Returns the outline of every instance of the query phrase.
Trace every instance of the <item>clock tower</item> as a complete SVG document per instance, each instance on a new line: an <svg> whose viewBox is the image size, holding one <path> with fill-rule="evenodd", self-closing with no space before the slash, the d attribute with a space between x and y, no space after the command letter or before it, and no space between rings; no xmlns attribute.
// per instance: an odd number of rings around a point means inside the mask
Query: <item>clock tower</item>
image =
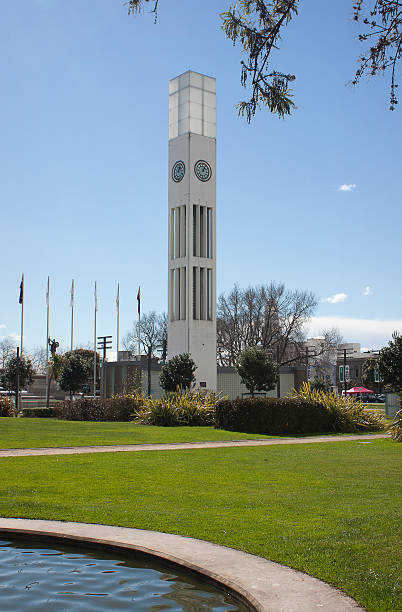
<svg viewBox="0 0 402 612"><path fill-rule="evenodd" d="M170 81L169 88L169 243L168 284L169 288L168 327L168 359L183 352L189 352L196 364L196 386L216 390L217 383L216 336L216 82L214 78L189 71Z"/></svg>

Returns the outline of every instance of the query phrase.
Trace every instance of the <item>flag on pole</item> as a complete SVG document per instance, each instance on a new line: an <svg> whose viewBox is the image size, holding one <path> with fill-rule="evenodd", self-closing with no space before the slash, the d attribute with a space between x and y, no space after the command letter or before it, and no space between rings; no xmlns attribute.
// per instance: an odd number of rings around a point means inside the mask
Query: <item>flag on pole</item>
<svg viewBox="0 0 402 612"><path fill-rule="evenodd" d="M137 295L138 309L138 314L140 314L141 297L140 286L139 287Z"/></svg>
<svg viewBox="0 0 402 612"><path fill-rule="evenodd" d="M19 300L19 304L23 304L24 294L24 274L22 274L22 279L20 285L20 291Z"/></svg>
<svg viewBox="0 0 402 612"><path fill-rule="evenodd" d="M95 303L95 312L99 311L98 310L97 293L97 282L95 281L94 295Z"/></svg>
<svg viewBox="0 0 402 612"><path fill-rule="evenodd" d="M48 275L47 287L46 294L46 304L49 308L49 300L50 284L50 280Z"/></svg>
<svg viewBox="0 0 402 612"><path fill-rule="evenodd" d="M73 308L74 306L74 280L72 280L72 285L70 291L70 307Z"/></svg>
<svg viewBox="0 0 402 612"><path fill-rule="evenodd" d="M116 311L119 312L119 283L117 288L116 305Z"/></svg>

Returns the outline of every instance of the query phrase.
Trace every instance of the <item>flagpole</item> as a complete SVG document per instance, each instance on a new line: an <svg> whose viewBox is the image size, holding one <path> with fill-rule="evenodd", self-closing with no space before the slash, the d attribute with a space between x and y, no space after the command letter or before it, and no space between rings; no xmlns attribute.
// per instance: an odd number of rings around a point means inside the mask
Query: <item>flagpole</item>
<svg viewBox="0 0 402 612"><path fill-rule="evenodd" d="M72 280L71 293L71 298L70 302L71 310L71 351L73 351L73 339L74 319L74 279Z"/></svg>
<svg viewBox="0 0 402 612"><path fill-rule="evenodd" d="M22 274L21 289L21 348L20 355L22 358L23 350L23 334L24 314L24 274Z"/></svg>
<svg viewBox="0 0 402 612"><path fill-rule="evenodd" d="M95 280L95 285L94 296L95 300L94 305L94 373L93 371L94 377L93 383L94 391L94 399L96 396L96 369L97 371L96 363L97 359L96 358L96 337L97 309L97 283Z"/></svg>
<svg viewBox="0 0 402 612"><path fill-rule="evenodd" d="M46 406L50 405L49 404L49 391L48 380L49 376L48 365L48 361L49 339L49 300L50 280L48 275L47 288L46 296L47 312L47 327L46 336L47 334L46 341Z"/></svg>
<svg viewBox="0 0 402 612"><path fill-rule="evenodd" d="M117 315L117 350L116 361L118 360L119 346L119 284L118 282L117 295L116 303Z"/></svg>
<svg viewBox="0 0 402 612"><path fill-rule="evenodd" d="M141 299L140 286L137 294L138 308L139 327L138 330L138 351L139 359L141 362L141 326L140 328L141 320Z"/></svg>

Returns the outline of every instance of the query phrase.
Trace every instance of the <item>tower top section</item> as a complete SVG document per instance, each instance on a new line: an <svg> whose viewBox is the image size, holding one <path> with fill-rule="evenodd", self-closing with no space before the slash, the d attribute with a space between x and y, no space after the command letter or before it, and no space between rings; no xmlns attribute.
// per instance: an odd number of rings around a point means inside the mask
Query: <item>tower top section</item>
<svg viewBox="0 0 402 612"><path fill-rule="evenodd" d="M192 133L216 139L216 79L212 77L191 71L188 71L169 81L169 140L188 133Z"/></svg>

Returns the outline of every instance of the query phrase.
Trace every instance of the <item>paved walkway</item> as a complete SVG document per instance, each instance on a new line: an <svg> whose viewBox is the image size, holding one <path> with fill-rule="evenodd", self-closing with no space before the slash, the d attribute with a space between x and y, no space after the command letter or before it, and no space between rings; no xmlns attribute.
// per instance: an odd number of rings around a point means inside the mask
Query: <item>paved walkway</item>
<svg viewBox="0 0 402 612"><path fill-rule="evenodd" d="M328 612L354 612L362 610L353 599L325 583L306 574L250 554L201 540L158 532L101 525L54 521L0 518L0 537L5 537L12 532L16 533L52 536L83 542L93 542L107 546L116 546L126 549L132 549L150 553L162 559L170 561L201 573L239 594L252 604L254 610L258 612L313 612L317 610L324 610Z"/></svg>
<svg viewBox="0 0 402 612"><path fill-rule="evenodd" d="M389 437L389 434L370 434L339 436L319 436L299 438L279 438L259 440L257 439L234 441L223 441L197 442L169 444L145 444L101 446L60 447L48 448L0 449L0 458L5 457L31 456L48 455L63 455L97 453L124 452L177 450L186 450L212 448L241 447L267 446L293 444L321 443L326 442L343 442L354 441L369 442L372 440Z"/></svg>

